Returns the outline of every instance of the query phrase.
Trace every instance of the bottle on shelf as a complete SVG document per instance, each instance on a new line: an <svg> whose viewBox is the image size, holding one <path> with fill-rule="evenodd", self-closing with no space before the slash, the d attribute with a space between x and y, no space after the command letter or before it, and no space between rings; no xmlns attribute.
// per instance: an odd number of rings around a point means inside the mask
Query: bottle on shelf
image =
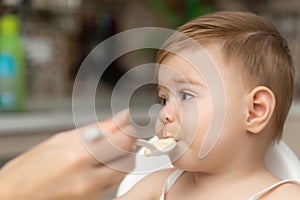
<svg viewBox="0 0 300 200"><path fill-rule="evenodd" d="M17 16L9 14L2 17L0 21L0 112L18 111L22 111L24 109L25 97L25 71L24 52L21 40L19 34L19 21Z"/></svg>

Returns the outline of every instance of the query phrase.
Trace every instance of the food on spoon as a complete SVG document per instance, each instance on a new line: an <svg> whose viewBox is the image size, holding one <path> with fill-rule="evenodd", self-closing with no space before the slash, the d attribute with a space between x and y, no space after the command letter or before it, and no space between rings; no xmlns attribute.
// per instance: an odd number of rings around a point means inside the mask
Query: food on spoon
<svg viewBox="0 0 300 200"><path fill-rule="evenodd" d="M165 139L159 139L151 143L156 147L156 148L162 151L163 151L172 146L175 146L176 145L176 141L172 138L169 138ZM145 147L144 154L144 155L148 157L151 156L152 152L150 149L146 148Z"/></svg>

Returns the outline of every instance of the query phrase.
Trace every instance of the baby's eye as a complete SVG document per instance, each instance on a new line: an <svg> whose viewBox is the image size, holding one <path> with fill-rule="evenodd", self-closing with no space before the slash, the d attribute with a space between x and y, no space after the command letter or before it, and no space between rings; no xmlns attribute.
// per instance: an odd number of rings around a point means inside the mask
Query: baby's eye
<svg viewBox="0 0 300 200"><path fill-rule="evenodd" d="M181 95L181 100L188 100L194 97L194 95L184 92L182 92Z"/></svg>
<svg viewBox="0 0 300 200"><path fill-rule="evenodd" d="M168 101L167 99L162 97L158 97L157 101L160 105L164 106L167 105Z"/></svg>

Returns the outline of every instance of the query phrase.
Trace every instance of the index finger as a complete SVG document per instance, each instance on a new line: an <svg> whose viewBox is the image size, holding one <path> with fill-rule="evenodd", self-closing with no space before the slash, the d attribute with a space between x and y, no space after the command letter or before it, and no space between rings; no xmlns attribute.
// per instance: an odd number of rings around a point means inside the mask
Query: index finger
<svg viewBox="0 0 300 200"><path fill-rule="evenodd" d="M117 114L106 120L101 122L98 124L102 131L103 130L105 132L109 132L113 133L116 131L120 130L120 126L121 127L129 123L130 114L129 113L129 109L125 109L117 113Z"/></svg>
<svg viewBox="0 0 300 200"><path fill-rule="evenodd" d="M118 117L123 120L123 126L119 128L113 128L118 130L117 131L106 133L104 134L101 129L100 130L96 124L88 126L78 129L79 136L82 144L85 149L89 155L87 155L86 159L86 164L93 164L99 166L102 164L107 164L126 156L126 157L133 156L131 152L136 141L136 138L129 135L136 135L136 130L132 125L124 123L125 121L124 119L128 112L128 111L123 112ZM116 127L116 122L111 119L105 122L109 127ZM131 134L125 134L129 132ZM94 159L90 159L91 156Z"/></svg>

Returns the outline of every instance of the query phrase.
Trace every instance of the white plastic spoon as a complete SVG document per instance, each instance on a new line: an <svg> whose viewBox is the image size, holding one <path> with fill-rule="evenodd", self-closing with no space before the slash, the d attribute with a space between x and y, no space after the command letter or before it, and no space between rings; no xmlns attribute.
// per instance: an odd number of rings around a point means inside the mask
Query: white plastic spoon
<svg viewBox="0 0 300 200"><path fill-rule="evenodd" d="M138 139L137 140L136 145L138 145L144 147L145 147L144 155L148 157L153 156L159 156L166 155L170 152L176 147L177 143L173 138L168 138L166 139L159 139L155 141L152 142L152 143L146 140ZM84 133L84 137L88 140L92 141L102 137L105 135L98 129L94 127L91 128L88 128Z"/></svg>
<svg viewBox="0 0 300 200"><path fill-rule="evenodd" d="M138 145L146 148L144 152L144 155L147 156L159 156L166 155L170 152L175 148L177 144L175 140L172 138L169 138L165 139L160 139L153 142L152 143L146 140L138 139L136 143L136 145Z"/></svg>

